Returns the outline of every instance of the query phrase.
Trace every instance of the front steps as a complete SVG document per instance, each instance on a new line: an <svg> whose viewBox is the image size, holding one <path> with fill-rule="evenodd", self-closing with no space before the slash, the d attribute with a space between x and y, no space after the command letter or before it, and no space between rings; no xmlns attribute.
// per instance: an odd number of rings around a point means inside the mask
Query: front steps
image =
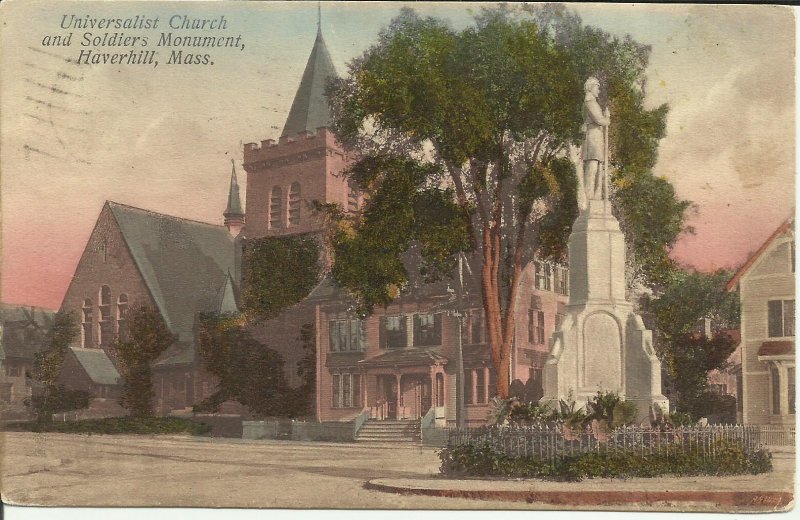
<svg viewBox="0 0 800 520"><path fill-rule="evenodd" d="M386 443L417 444L421 443L420 423L418 419L413 420L369 420L365 422L358 432L356 438L356 442L379 442Z"/></svg>

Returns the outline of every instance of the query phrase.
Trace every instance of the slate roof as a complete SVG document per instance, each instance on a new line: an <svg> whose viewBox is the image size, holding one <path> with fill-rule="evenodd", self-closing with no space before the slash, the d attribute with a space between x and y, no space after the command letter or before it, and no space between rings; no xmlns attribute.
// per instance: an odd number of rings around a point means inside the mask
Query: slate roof
<svg viewBox="0 0 800 520"><path fill-rule="evenodd" d="M74 347L70 347L81 366L89 377L94 383L106 385L114 385L118 384L120 380L120 376L107 354L101 349L89 349Z"/></svg>
<svg viewBox="0 0 800 520"><path fill-rule="evenodd" d="M130 252L160 312L171 331L179 337L179 341L192 341L196 313L216 311L220 301L220 291L231 280L229 273L235 271L234 239L225 227L165 215L109 201L107 204L117 222Z"/></svg>
<svg viewBox="0 0 800 520"><path fill-rule="evenodd" d="M224 215L227 216L244 216L245 214L241 206L239 187L234 164L232 159L232 168L229 192L228 203Z"/></svg>
<svg viewBox="0 0 800 520"><path fill-rule="evenodd" d="M338 76L320 30L318 30L315 42L313 47L281 136L293 136L303 131L316 132L317 128L330 126L330 113L325 93L325 89L329 78L337 78Z"/></svg>

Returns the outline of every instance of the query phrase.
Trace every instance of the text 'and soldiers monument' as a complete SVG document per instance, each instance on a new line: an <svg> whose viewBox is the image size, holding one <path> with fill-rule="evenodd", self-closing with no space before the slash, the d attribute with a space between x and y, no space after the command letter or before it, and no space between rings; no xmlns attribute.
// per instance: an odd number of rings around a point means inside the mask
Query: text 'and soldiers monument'
<svg viewBox="0 0 800 520"><path fill-rule="evenodd" d="M626 299L625 260L625 241L617 220L612 213L608 193L608 131L610 116L608 108L602 110L598 102L600 87L598 79L590 78L585 83L584 115L585 139L578 167L585 197L569 238L569 259L570 283L567 313L559 329L552 334L550 354L543 370L544 403L573 400L583 405L600 391L617 393L625 400L636 404L641 419L645 419L653 404L667 410L668 402L661 392L661 365L653 349L652 331L646 329L640 316L634 312L633 305Z"/></svg>

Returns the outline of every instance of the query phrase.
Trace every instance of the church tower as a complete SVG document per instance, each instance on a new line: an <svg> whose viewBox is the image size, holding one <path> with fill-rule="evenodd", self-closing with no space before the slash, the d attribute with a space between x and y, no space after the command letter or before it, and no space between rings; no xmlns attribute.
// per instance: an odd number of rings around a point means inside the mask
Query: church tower
<svg viewBox="0 0 800 520"><path fill-rule="evenodd" d="M226 209L223 214L224 218L224 224L230 233L235 237L239 234L244 225L245 219L245 214L241 207L238 182L237 180L234 161L231 159L232 167L228 201Z"/></svg>
<svg viewBox="0 0 800 520"><path fill-rule="evenodd" d="M262 140L260 144L252 143L245 144L243 166L247 174L247 211L244 235L249 239L290 235L320 231L321 225L310 204L314 201L339 204L346 210L357 209L358 199L356 192L351 190L341 173L353 160L338 142L328 128L331 118L325 91L329 79L338 77L318 24L317 36L278 143L273 139Z"/></svg>

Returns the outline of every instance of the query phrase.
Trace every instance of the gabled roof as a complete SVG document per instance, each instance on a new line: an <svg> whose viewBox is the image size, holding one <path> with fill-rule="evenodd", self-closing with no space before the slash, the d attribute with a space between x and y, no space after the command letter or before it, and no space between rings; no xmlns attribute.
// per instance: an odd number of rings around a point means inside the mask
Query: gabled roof
<svg viewBox="0 0 800 520"><path fill-rule="evenodd" d="M103 349L89 349L74 347L70 347L81 366L92 381L97 384L110 385L115 385L119 383L120 379L120 375Z"/></svg>
<svg viewBox="0 0 800 520"><path fill-rule="evenodd" d="M321 30L318 29L317 36L286 122L282 132L281 136L293 136L303 131L316 132L317 128L330 126L330 113L325 92L326 85L329 79L338 77L329 53L322 36Z"/></svg>
<svg viewBox="0 0 800 520"><path fill-rule="evenodd" d="M767 250L773 242L776 239L794 227L794 216L791 216L779 226L759 248L737 271L726 286L726 291L731 291L735 290L740 280L752 267L757 261Z"/></svg>
<svg viewBox="0 0 800 520"><path fill-rule="evenodd" d="M0 359L11 358L33 359L34 354L46 348L46 336L52 325L55 312L44 308L2 303L0 307L0 318L2 333L2 343L0 347Z"/></svg>
<svg viewBox="0 0 800 520"><path fill-rule="evenodd" d="M196 313L202 312L216 312L221 301L220 294L225 291L225 286L232 281L228 273L235 271L234 239L225 227L165 215L108 201L108 205L118 225L130 252L167 326L183 341L191 341Z"/></svg>

